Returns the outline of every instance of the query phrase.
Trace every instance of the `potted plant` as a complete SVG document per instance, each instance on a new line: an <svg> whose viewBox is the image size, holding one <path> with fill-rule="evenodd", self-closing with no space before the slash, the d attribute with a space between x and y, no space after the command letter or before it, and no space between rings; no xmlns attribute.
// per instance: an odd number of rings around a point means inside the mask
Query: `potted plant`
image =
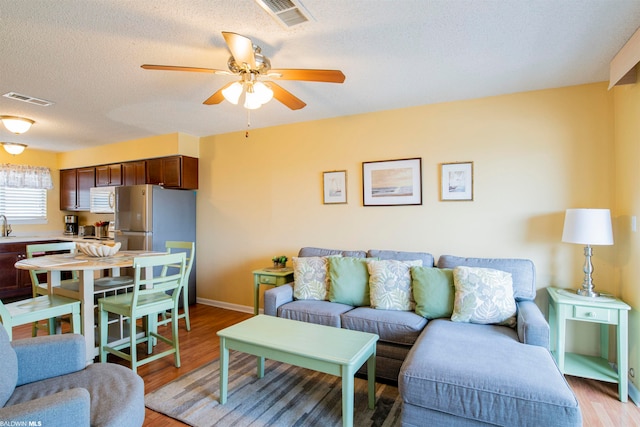
<svg viewBox="0 0 640 427"><path fill-rule="evenodd" d="M284 255L279 255L281 256L274 256L272 259L274 267L275 268L285 268L288 257Z"/></svg>

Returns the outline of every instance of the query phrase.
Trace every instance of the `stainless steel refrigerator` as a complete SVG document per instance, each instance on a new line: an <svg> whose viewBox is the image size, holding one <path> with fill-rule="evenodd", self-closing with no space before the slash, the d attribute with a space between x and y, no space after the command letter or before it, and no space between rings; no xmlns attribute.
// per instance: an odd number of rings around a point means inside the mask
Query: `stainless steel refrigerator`
<svg viewBox="0 0 640 427"><path fill-rule="evenodd" d="M154 185L134 185L115 187L115 241L121 243L121 250L165 251L165 241L196 241L196 191L167 189ZM194 304L196 299L196 288L195 275L196 269L195 260L188 283L189 289L189 304Z"/></svg>

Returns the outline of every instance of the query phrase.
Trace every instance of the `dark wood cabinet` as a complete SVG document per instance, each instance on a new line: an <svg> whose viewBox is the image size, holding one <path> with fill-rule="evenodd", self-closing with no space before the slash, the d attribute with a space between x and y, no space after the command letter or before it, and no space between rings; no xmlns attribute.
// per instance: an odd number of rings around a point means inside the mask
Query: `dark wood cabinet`
<svg viewBox="0 0 640 427"><path fill-rule="evenodd" d="M16 269L13 265L26 257L26 248L27 244L50 243L51 241L32 242L0 243L0 299L18 299L32 296L31 281L29 271Z"/></svg>
<svg viewBox="0 0 640 427"><path fill-rule="evenodd" d="M128 162L122 164L122 185L137 185L146 183L146 161L142 160L143 161Z"/></svg>
<svg viewBox="0 0 640 427"><path fill-rule="evenodd" d="M161 185L168 188L198 189L198 159L186 156L171 156L162 158L150 159L146 160L146 183Z"/></svg>
<svg viewBox="0 0 640 427"><path fill-rule="evenodd" d="M98 166L95 169L96 173L95 178L96 182L95 183L96 187L105 186L117 186L122 185L123 169L122 164L118 163L119 164L114 164Z"/></svg>
<svg viewBox="0 0 640 427"><path fill-rule="evenodd" d="M95 186L95 168L91 167L89 168L69 169L60 171L60 209L72 211L89 211L90 205L90 200L89 189Z"/></svg>

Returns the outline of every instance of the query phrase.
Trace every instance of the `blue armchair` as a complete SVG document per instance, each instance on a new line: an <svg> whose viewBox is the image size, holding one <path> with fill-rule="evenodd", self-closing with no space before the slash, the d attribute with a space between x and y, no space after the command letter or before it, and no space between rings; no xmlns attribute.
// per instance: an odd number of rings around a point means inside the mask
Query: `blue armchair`
<svg viewBox="0 0 640 427"><path fill-rule="evenodd" d="M47 426L142 426L145 417L143 380L126 367L114 364L93 364L85 367L85 349L84 340L80 335L68 334L47 336L10 341L4 328L0 327L0 420Z"/></svg>

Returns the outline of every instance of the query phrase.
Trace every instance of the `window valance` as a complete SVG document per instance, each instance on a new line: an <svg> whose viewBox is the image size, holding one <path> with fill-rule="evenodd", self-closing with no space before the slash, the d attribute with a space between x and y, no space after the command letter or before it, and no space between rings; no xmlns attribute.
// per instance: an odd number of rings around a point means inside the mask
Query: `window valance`
<svg viewBox="0 0 640 427"><path fill-rule="evenodd" d="M0 187L17 188L52 189L53 187L51 173L49 168L24 165L0 164Z"/></svg>

